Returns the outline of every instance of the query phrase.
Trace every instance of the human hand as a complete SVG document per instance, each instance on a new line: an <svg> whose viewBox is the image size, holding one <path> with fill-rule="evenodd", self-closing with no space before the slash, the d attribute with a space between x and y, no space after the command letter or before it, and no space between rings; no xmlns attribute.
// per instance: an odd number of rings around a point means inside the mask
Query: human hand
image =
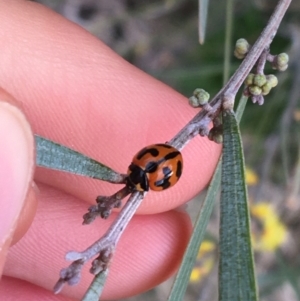
<svg viewBox="0 0 300 301"><path fill-rule="evenodd" d="M153 143L164 143L177 133L197 112L189 107L184 97L129 64L84 30L44 7L33 2L17 1L1 1L0 6L0 40L2 47L0 54L0 86L18 100L34 132L77 150L121 172L125 173L134 154L143 147ZM82 216L98 195L109 195L118 190L119 186L65 173L37 168L34 179L39 189L37 196L39 204L32 224L26 235L16 233L18 242L10 248L4 269L0 293L3 300L68 300L80 298L93 278L88 272L88 266L84 269L80 283L74 287L67 287L56 297L51 291L59 276L59 270L69 264L63 258L67 251L84 249L105 233L116 213L107 220L98 219L91 225L82 227ZM103 299L120 299L149 289L169 277L177 268L189 238L191 224L187 214L173 209L189 200L207 184L216 165L220 152L220 147L205 138L196 138L183 151L184 165L183 174L178 184L166 191L149 193L138 211L139 215L133 218L117 246L103 294ZM31 214L24 214L22 225L30 223L35 206L33 201L28 203ZM23 206L24 194L19 199L19 212ZM32 165L28 164L28 176ZM30 187L30 179L25 186Z"/></svg>

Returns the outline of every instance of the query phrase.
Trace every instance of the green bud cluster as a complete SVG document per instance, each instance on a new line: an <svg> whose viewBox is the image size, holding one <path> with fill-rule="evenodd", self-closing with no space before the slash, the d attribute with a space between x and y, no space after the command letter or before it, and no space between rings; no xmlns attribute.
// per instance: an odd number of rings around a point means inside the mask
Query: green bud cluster
<svg viewBox="0 0 300 301"><path fill-rule="evenodd" d="M193 92L193 96L189 98L189 104L193 107L200 107L208 103L208 101L210 97L209 92L208 94L205 90L198 88Z"/></svg>
<svg viewBox="0 0 300 301"><path fill-rule="evenodd" d="M245 39L241 38L242 39L238 39L235 46L234 55L239 59L243 59L249 51L250 47L250 44Z"/></svg>
<svg viewBox="0 0 300 301"><path fill-rule="evenodd" d="M273 69L276 69L280 71L285 71L288 67L289 58L288 54L284 53L281 53L276 56L275 57L273 63Z"/></svg>
<svg viewBox="0 0 300 301"><path fill-rule="evenodd" d="M265 95L269 94L270 90L276 86L277 86L278 82L278 80L276 76L272 74L269 75L257 74L250 73L247 77L244 83L248 88L248 90L252 96L257 96L261 95L265 96Z"/></svg>

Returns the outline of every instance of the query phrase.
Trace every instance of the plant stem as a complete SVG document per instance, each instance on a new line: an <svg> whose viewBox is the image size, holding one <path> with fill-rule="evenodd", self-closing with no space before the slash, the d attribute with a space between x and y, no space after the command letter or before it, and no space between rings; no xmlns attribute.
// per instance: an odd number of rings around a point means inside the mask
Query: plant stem
<svg viewBox="0 0 300 301"><path fill-rule="evenodd" d="M210 122L216 117L223 107L232 108L234 103L234 99L238 91L245 79L260 57L263 51L268 49L278 29L280 23L291 1L292 0L280 0L273 13L267 25L237 70L224 87L220 91L210 102L208 106L209 110L205 108L200 112L175 136L167 143L180 150L193 138L201 132L205 132ZM66 281L70 284L75 284L79 281L81 269L84 263L89 259L98 254L100 256L93 261L91 272L96 274L106 269L109 263L112 254L121 236L132 217L144 198L145 193L141 192L133 192L123 208L104 236L97 241L83 252L77 252L73 251L67 253L66 259L75 261L67 268L62 270L60 278L54 289L57 294L61 289Z"/></svg>
<svg viewBox="0 0 300 301"><path fill-rule="evenodd" d="M210 102L212 109L213 110L208 112L204 110L200 112L177 134L167 143L180 150L193 138L198 135L200 130L207 128L212 119L221 108L224 97L234 98L236 95L239 89L264 50L269 47L277 31L281 21L285 13L291 2L291 0L280 0L277 5L267 25L239 67L224 87L220 91Z"/></svg>

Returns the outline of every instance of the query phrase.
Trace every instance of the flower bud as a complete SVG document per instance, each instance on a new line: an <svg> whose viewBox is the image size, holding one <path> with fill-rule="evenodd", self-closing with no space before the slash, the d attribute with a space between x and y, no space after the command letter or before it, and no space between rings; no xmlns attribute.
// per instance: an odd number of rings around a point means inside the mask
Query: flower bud
<svg viewBox="0 0 300 301"><path fill-rule="evenodd" d="M251 85L250 87L249 85L249 91L252 95L257 96L261 94L262 90L261 88L255 85Z"/></svg>
<svg viewBox="0 0 300 301"><path fill-rule="evenodd" d="M244 82L246 86L249 86L253 84L253 80L255 75L253 73L249 73L245 80L245 82Z"/></svg>
<svg viewBox="0 0 300 301"><path fill-rule="evenodd" d="M193 107L197 107L202 106L208 103L208 101L210 97L209 92L208 94L205 90L198 88L193 92L193 96L189 99L190 103Z"/></svg>
<svg viewBox="0 0 300 301"><path fill-rule="evenodd" d="M192 107L196 108L199 107L199 100L196 98L198 97L192 96L189 98L189 103Z"/></svg>
<svg viewBox="0 0 300 301"><path fill-rule="evenodd" d="M266 77L265 75L261 74L256 74L253 79L253 84L259 87L261 87L267 82Z"/></svg>
<svg viewBox="0 0 300 301"><path fill-rule="evenodd" d="M235 50L235 51L241 55L246 55L248 52L250 48L250 44L245 39L241 38L236 41Z"/></svg>
<svg viewBox="0 0 300 301"><path fill-rule="evenodd" d="M271 87L270 83L267 82L266 84L261 87L262 89L262 95L268 95L271 89L272 89L272 85Z"/></svg>
<svg viewBox="0 0 300 301"><path fill-rule="evenodd" d="M277 55L276 61L278 66L281 67L282 67L288 64L289 58L288 54L284 53L279 53L281 54Z"/></svg>
<svg viewBox="0 0 300 301"><path fill-rule="evenodd" d="M272 74L266 76L267 82L271 87L272 88L277 86L278 82L278 80L276 76Z"/></svg>

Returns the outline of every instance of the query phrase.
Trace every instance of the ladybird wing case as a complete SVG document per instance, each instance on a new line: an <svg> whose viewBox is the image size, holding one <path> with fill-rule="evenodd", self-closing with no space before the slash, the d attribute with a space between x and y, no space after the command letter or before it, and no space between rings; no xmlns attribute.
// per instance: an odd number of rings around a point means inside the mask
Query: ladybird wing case
<svg viewBox="0 0 300 301"><path fill-rule="evenodd" d="M136 154L133 159L132 163L137 166L144 170L148 179L150 188L157 191L166 189L172 186L177 183L181 175L182 169L182 157L180 152L172 146L164 144L155 144L144 148Z"/></svg>
<svg viewBox="0 0 300 301"><path fill-rule="evenodd" d="M160 160L158 163L158 167L155 173L149 175L149 185L151 189L156 191L163 190L167 189L167 188L171 187L177 183L181 175L182 171L182 156L180 152L176 149L167 145L167 149L164 144L162 147L161 145Z"/></svg>

